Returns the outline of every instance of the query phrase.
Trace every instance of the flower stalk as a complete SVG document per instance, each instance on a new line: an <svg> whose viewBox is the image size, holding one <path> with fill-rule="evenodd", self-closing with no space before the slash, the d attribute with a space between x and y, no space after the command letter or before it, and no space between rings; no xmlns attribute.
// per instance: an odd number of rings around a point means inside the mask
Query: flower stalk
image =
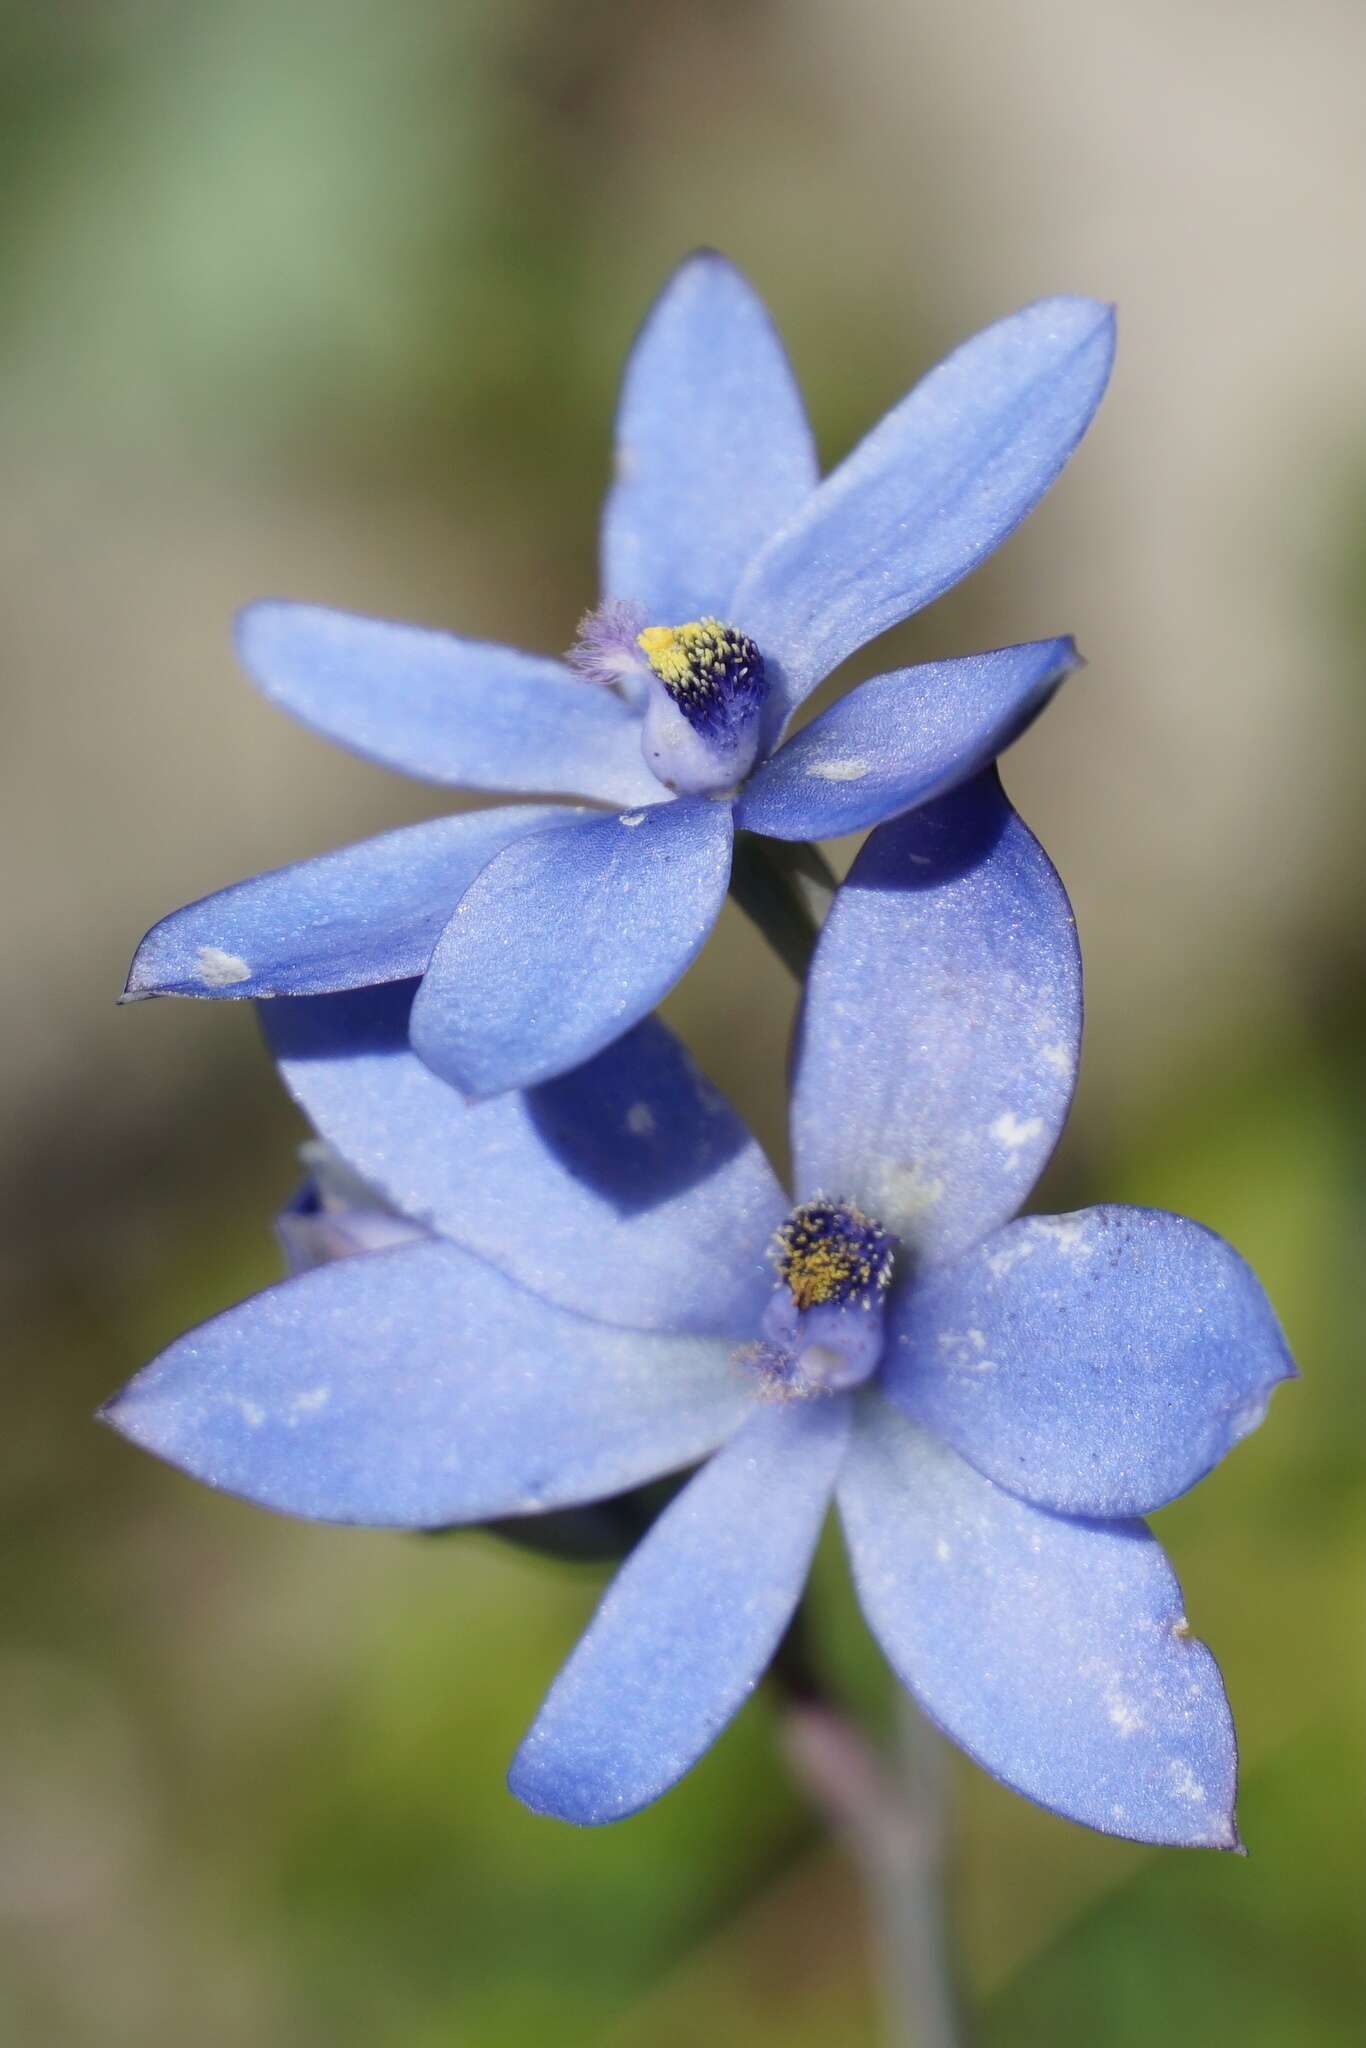
<svg viewBox="0 0 1366 2048"><path fill-rule="evenodd" d="M860 1874L868 1905L872 1949L887 2048L959 2048L958 2004L949 1959L945 1883L948 1842L947 1761L942 1740L907 1693L898 1688L895 1745L888 1757L826 1688L809 1648L809 1606L801 1601L771 1663L769 1678L782 1701L781 1742L789 1767L811 1803L846 1847ZM778 842L739 832L730 892L799 983L803 980L837 881L817 846L801 842Z"/></svg>

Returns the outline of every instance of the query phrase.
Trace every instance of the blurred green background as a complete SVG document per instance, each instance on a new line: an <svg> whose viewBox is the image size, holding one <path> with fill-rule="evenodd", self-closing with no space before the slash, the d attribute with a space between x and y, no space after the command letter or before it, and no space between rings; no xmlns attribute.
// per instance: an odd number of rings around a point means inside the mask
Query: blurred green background
<svg viewBox="0 0 1366 2048"><path fill-rule="evenodd" d="M594 591L595 526L618 365L650 294L690 245L725 246L774 306L832 460L949 344L1032 296L1079 289L1121 302L1121 357L1099 424L1051 500L987 567L863 666L1073 629L1092 663L1008 760L1007 782L1071 887L1086 947L1091 1026L1079 1105L1042 1200L1139 1199L1190 1212L1228 1234L1264 1274L1305 1374L1223 1471L1160 1518L1197 1626L1222 1658L1243 1737L1245 1860L1139 1849L1079 1832L956 1768L955 1953L983 2043L1355 2044L1361 2003L1363 1382L1366 524L1365 18L1357 0L1118 0L690 4L440 0L13 0L4 7L0 181L7 954L4 1316L11 1332L0 1658L0 2040L45 2048L301 2048L873 2042L859 1885L788 1784L760 1697L683 1787L641 1819L586 1835L530 1818L503 1791L502 1769L600 1582L473 1535L435 1542L297 1527L197 1489L91 1426L91 1408L185 1324L275 1277L269 1215L291 1186L298 1129L237 1006L112 1008L133 944L164 910L238 876L441 808L440 798L330 750L266 710L232 669L227 621L238 602L274 591L560 650ZM731 916L668 1013L779 1152L787 987ZM832 1548L818 1580L830 1680L879 1714L889 1703Z"/></svg>

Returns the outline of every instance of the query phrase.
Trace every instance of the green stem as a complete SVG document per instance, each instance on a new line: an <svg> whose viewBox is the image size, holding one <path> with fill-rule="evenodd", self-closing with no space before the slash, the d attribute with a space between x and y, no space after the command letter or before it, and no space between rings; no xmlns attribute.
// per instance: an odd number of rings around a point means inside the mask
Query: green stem
<svg viewBox="0 0 1366 2048"><path fill-rule="evenodd" d="M742 830L736 833L730 891L736 902L799 982L804 980L824 916L837 885L836 878L817 848L805 843L770 840Z"/></svg>
<svg viewBox="0 0 1366 2048"><path fill-rule="evenodd" d="M806 1652L804 1619L800 1607L769 1672L784 1701L782 1739L789 1765L811 1801L846 1846L864 1883L887 2048L959 2048L959 2010L949 1958L944 1890L947 1850L945 1744L906 1694L899 1699L897 1741L889 1759L841 1706L832 1701L813 1671Z"/></svg>

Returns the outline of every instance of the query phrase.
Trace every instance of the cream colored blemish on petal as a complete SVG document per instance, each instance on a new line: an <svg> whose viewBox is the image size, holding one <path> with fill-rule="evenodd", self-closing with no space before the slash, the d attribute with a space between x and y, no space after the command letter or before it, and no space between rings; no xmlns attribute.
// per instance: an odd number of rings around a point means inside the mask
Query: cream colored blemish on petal
<svg viewBox="0 0 1366 2048"><path fill-rule="evenodd" d="M1196 1778L1189 1765L1184 1759L1169 1759L1168 1769L1173 1791L1177 1796L1194 1804L1204 1803L1207 1795L1205 1786Z"/></svg>
<svg viewBox="0 0 1366 2048"><path fill-rule="evenodd" d="M1017 1264L1033 1255L1035 1244L1027 1235L1020 1234L1008 1243L995 1250L983 1250L983 1257L989 1272L994 1279L1004 1278Z"/></svg>
<svg viewBox="0 0 1366 2048"><path fill-rule="evenodd" d="M1066 1045L1060 1042L1050 1042L1040 1048L1040 1058L1042 1063L1061 1075L1070 1075L1073 1063L1072 1053Z"/></svg>
<svg viewBox="0 0 1366 2048"><path fill-rule="evenodd" d="M955 1330L944 1330L938 1333L938 1346L943 1355L941 1362L945 1369L962 1374L985 1374L998 1370L997 1362L986 1355L986 1337L982 1331L974 1328L965 1331Z"/></svg>
<svg viewBox="0 0 1366 2048"><path fill-rule="evenodd" d="M1036 1240L1053 1244L1060 1253L1075 1260L1085 1260L1093 1256L1096 1247L1088 1233L1085 1219L1079 1216L1031 1218L1029 1225L1030 1232Z"/></svg>
<svg viewBox="0 0 1366 2048"><path fill-rule="evenodd" d="M1042 1118L1036 1116L1020 1120L1013 1110L1007 1110L995 1119L989 1127L989 1132L1013 1154L1042 1136L1045 1128Z"/></svg>
<svg viewBox="0 0 1366 2048"><path fill-rule="evenodd" d="M642 1100L630 1105L625 1118L627 1132L638 1138L647 1138L654 1135L657 1127L655 1117L649 1105Z"/></svg>
<svg viewBox="0 0 1366 2048"><path fill-rule="evenodd" d="M919 1163L900 1164L884 1162L876 1175L877 1185L869 1205L873 1214L892 1228L905 1221L932 1213L942 1199L945 1189L944 1180L931 1174Z"/></svg>
<svg viewBox="0 0 1366 2048"><path fill-rule="evenodd" d="M807 768L808 775L833 782L854 781L861 779L869 773L871 763L861 757L836 757L813 761Z"/></svg>
<svg viewBox="0 0 1366 2048"><path fill-rule="evenodd" d="M196 954L198 979L207 987L226 987L249 980L251 973L248 963L239 956L217 947L205 945L198 948Z"/></svg>
<svg viewBox="0 0 1366 2048"><path fill-rule="evenodd" d="M630 828L639 827L645 820L645 811L635 811L621 814L618 821L623 827Z"/></svg>
<svg viewBox="0 0 1366 2048"><path fill-rule="evenodd" d="M1141 1731L1144 1725L1143 1717L1137 1707L1123 1694L1117 1679L1113 1678L1106 1684L1105 1703L1108 1719L1122 1737L1127 1738Z"/></svg>

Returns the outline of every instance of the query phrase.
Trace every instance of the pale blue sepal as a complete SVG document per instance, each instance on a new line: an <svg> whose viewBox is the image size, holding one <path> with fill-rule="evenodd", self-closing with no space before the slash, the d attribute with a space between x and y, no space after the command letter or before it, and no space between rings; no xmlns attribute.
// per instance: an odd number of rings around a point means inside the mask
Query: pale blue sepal
<svg viewBox="0 0 1366 2048"><path fill-rule="evenodd" d="M794 706L849 654L923 607L976 567L1024 518L1056 477L1090 421L1105 388L1114 354L1113 310L1088 298L1058 297L1032 304L969 340L926 376L876 427L748 566L726 616L756 640L766 657L776 702Z"/></svg>
<svg viewBox="0 0 1366 2048"><path fill-rule="evenodd" d="M1149 1513L1191 1487L1263 1418L1272 1388L1295 1371L1262 1285L1237 1253L1214 1233L1183 1217L1148 1209L1106 1206L1057 1217L1027 1218L1011 1224L901 1296L893 1308L884 1371L885 1390L907 1413L948 1440L983 1473L1034 1503L1070 1513L1106 1517Z"/></svg>
<svg viewBox="0 0 1366 2048"><path fill-rule="evenodd" d="M1223 1684L1210 1652L1187 1632L1179 1585L1159 1545L1140 1521L1090 1522L1048 1514L1002 1490L875 1394L864 1394L838 1496L859 1600L893 1668L932 1720L994 1776L1042 1806L1102 1832L1160 1844L1235 1849L1236 1744Z"/></svg>
<svg viewBox="0 0 1366 2048"><path fill-rule="evenodd" d="M134 958L122 1000L167 995L222 999L317 994L422 975L457 902L486 862L518 839L575 825L593 815L585 810L546 806L516 806L454 815L405 828L244 881L188 905L164 918L146 934Z"/></svg>
<svg viewBox="0 0 1366 2048"><path fill-rule="evenodd" d="M692 1463L727 1437L749 1410L752 1391L724 1341L613 1329L555 1308L452 1244L435 1242L341 1259L258 1295L178 1340L109 1404L103 1414L122 1434L206 1483L276 1510L324 1521L418 1527L446 1526L592 1501Z"/></svg>
<svg viewBox="0 0 1366 2048"><path fill-rule="evenodd" d="M547 1080L582 1063L647 1014L675 984L702 945L724 901L730 873L733 831L730 806L694 797L585 821L551 842L529 840L490 863L469 888L437 945L412 1012L412 1044L433 1072L478 1099Z"/></svg>
<svg viewBox="0 0 1366 2048"><path fill-rule="evenodd" d="M640 719L615 693L592 684L556 660L499 645L461 639L444 632L282 600L262 600L239 613L235 640L242 665L267 698L316 732L392 769L427 780L476 790L574 794L620 804L650 800L658 792L640 754Z"/></svg>
<svg viewBox="0 0 1366 2048"><path fill-rule="evenodd" d="M510 1769L509 1788L531 1809L582 1825L622 1819L660 1796L690 1769L739 1709L765 1670L798 1601L848 1437L848 1396L764 1404L668 1508L618 1573L588 1629L557 1679Z"/></svg>
<svg viewBox="0 0 1366 2048"><path fill-rule="evenodd" d="M1071 1099L1082 1027L1080 959L1070 906L1057 874L988 771L957 791L877 829L865 844L827 919L810 969L799 1033L792 1116L796 1193L853 1200L899 1238L904 1251L919 1262L952 1257L1015 1215L1056 1142Z"/></svg>
<svg viewBox="0 0 1366 2048"><path fill-rule="evenodd" d="M525 1093L516 1091L472 1107L424 1066L407 1044L412 985L263 1006L262 1022L286 1086L319 1132L392 1206L474 1251L549 1300L612 1323L753 1339L774 1285L765 1250L789 1206L759 1145L671 1032L651 1017L572 1073Z"/></svg>
<svg viewBox="0 0 1366 2048"><path fill-rule="evenodd" d="M715 252L701 251L684 262L668 282L640 329L625 371L617 419L614 480L604 507L602 562L604 596L638 603L651 623L677 625L708 614L721 614L745 564L771 534L801 506L817 483L818 471L810 429L780 340L758 295L734 266Z"/></svg>
<svg viewBox="0 0 1366 2048"><path fill-rule="evenodd" d="M791 738L750 776L736 803L737 825L784 841L833 838L875 825L942 794L981 771L1029 725L1080 661L1073 641L1063 637L900 670L866 681Z"/></svg>

